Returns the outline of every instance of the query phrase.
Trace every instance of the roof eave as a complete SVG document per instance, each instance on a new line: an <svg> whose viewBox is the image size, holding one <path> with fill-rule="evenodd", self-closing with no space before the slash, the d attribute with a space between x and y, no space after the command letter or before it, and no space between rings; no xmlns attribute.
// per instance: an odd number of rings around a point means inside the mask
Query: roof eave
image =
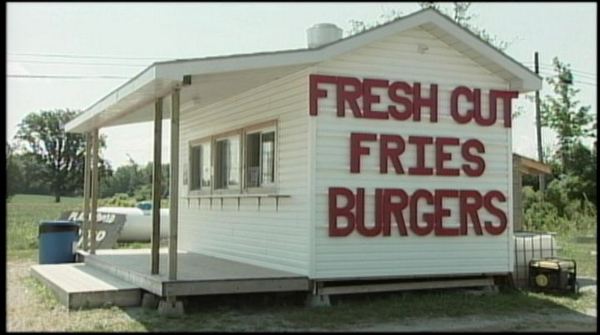
<svg viewBox="0 0 600 335"><path fill-rule="evenodd" d="M144 85L146 85L156 79L156 65L154 62L144 70L129 80L124 83L104 97L85 110L75 118L64 125L65 132L82 133L80 132L90 131L84 125L106 109L115 104L121 99L125 97Z"/></svg>

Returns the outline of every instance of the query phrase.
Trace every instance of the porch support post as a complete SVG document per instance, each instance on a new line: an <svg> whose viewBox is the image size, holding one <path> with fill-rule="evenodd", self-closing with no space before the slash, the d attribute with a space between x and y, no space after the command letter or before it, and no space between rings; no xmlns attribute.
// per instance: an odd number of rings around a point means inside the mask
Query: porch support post
<svg viewBox="0 0 600 335"><path fill-rule="evenodd" d="M156 99L155 105L154 126L154 146L153 169L152 202L153 200L152 213L152 224L151 247L151 274L159 274L159 257L160 235L160 218L161 196L161 151L162 129L162 111L163 97Z"/></svg>
<svg viewBox="0 0 600 335"><path fill-rule="evenodd" d="M98 184L99 172L99 157L98 153L99 141L99 129L93 129L92 138L92 156L91 179L92 177L91 186L91 220L90 253L95 255L96 249L96 234L97 212L97 202L98 190L99 182Z"/></svg>
<svg viewBox="0 0 600 335"><path fill-rule="evenodd" d="M179 152L179 123L180 101L180 88L176 87L171 96L172 104L171 113L170 166L170 179L169 202L169 244L168 253L169 271L168 276L170 280L177 280L177 268L178 216L178 192Z"/></svg>
<svg viewBox="0 0 600 335"><path fill-rule="evenodd" d="M85 250L89 250L88 239L89 232L90 200L90 178L91 158L92 136L88 131L85 135L86 148L85 149L84 172L84 209L83 216L82 237L82 242L81 249Z"/></svg>

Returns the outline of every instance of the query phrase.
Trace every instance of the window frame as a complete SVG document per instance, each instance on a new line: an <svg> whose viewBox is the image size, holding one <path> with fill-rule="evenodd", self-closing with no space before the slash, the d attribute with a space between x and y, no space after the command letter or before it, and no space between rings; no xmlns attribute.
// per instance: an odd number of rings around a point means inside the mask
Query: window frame
<svg viewBox="0 0 600 335"><path fill-rule="evenodd" d="M278 189L279 177L279 136L278 119L271 120L252 124L248 126L222 132L189 141L188 144L188 161L189 167L187 172L188 180L188 196L231 194L265 194L276 193ZM267 186L251 187L247 187L247 166L246 155L247 157L246 138L247 134L258 132L263 132L263 130L274 131L274 141L273 166L274 170L273 183ZM239 158L240 162L238 172L239 183L238 187L226 188L216 188L217 146L217 141L236 135L239 137ZM193 162L192 155L192 149L204 144L209 144L211 150L210 159L210 179L211 183L210 188L191 189L192 185ZM262 160L261 156L258 160Z"/></svg>
<svg viewBox="0 0 600 335"><path fill-rule="evenodd" d="M213 167L214 163L213 158L213 152L212 137L209 136L194 140L188 142L188 194L193 195L202 195L211 194L214 186L214 176ZM194 172L192 149L200 146L208 144L211 150L211 154L209 159L210 169L209 167L210 175L210 187L202 187L201 185L199 189L192 189L193 179L193 170ZM199 182L202 183L202 178Z"/></svg>
<svg viewBox="0 0 600 335"><path fill-rule="evenodd" d="M211 185L212 193L217 194L232 194L241 193L242 189L243 181L243 171L242 164L244 147L243 134L243 128L233 130L216 134L211 137L211 143L212 169L212 173L213 179ZM216 144L218 141L236 135L239 137L239 143L238 158L239 162L238 177L239 183L237 187L217 188L216 182L216 178L217 172L216 170L217 166L216 162L217 160L217 150Z"/></svg>
<svg viewBox="0 0 600 335"><path fill-rule="evenodd" d="M265 122L254 124L243 129L244 140L243 159L243 168L244 172L243 189L245 193L273 193L277 191L278 183L278 173L279 169L278 165L279 140L278 135L278 124L277 119ZM271 129L274 133L274 150L273 161L274 159L273 183L265 186L261 185L257 187L249 187L247 181L247 171L248 167L247 164L246 135L258 132L263 133L263 129L270 133ZM262 165L262 156L259 155L259 161ZM258 143L262 146L262 142ZM260 173L262 176L262 169Z"/></svg>

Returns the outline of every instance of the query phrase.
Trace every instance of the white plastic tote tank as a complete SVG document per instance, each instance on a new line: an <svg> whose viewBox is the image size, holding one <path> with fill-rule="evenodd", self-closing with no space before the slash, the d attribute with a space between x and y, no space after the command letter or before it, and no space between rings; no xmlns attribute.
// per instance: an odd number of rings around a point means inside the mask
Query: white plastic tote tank
<svg viewBox="0 0 600 335"><path fill-rule="evenodd" d="M513 279L517 285L527 285L528 276L529 262L534 258L538 259L548 257L555 257L559 248L553 235L548 233L514 232L515 256Z"/></svg>

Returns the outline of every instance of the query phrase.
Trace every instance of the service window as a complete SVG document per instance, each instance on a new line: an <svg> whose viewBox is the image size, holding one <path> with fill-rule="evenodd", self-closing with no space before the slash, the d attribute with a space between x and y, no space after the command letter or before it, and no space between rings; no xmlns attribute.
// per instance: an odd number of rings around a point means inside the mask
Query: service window
<svg viewBox="0 0 600 335"><path fill-rule="evenodd" d="M270 127L257 130L248 131L246 134L246 150L245 154L246 162L246 188L268 187L273 186L275 182L275 127Z"/></svg>
<svg viewBox="0 0 600 335"><path fill-rule="evenodd" d="M211 186L211 146L210 141L200 143L190 146L190 191L206 191L210 190Z"/></svg>
<svg viewBox="0 0 600 335"><path fill-rule="evenodd" d="M240 185L240 135L238 134L222 137L215 138L215 189L239 189Z"/></svg>

